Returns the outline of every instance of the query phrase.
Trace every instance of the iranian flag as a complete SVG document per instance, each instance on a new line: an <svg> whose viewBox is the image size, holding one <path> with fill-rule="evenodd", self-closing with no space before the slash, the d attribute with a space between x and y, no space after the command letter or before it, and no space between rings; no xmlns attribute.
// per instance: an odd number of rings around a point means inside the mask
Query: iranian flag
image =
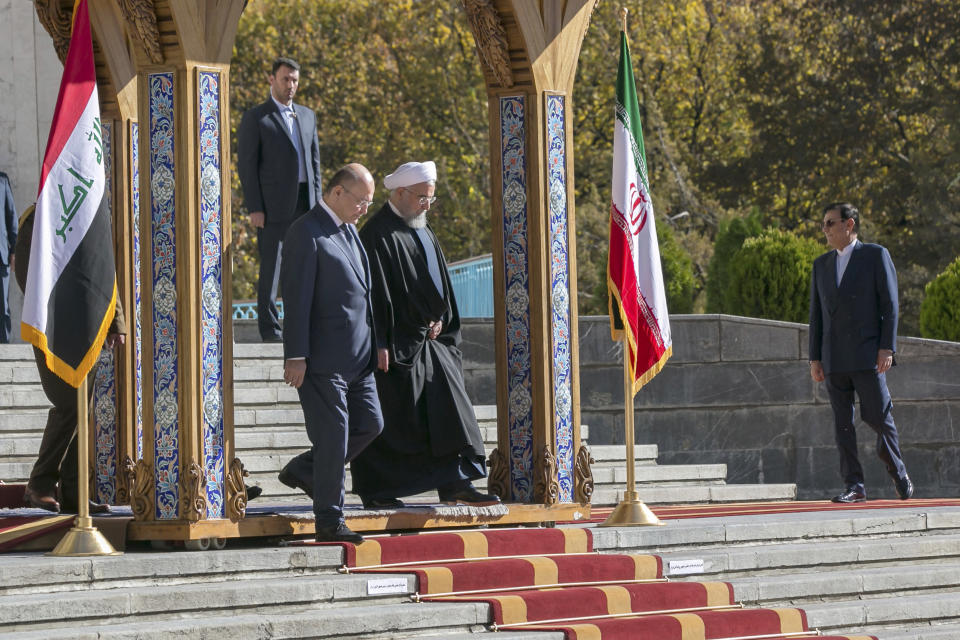
<svg viewBox="0 0 960 640"><path fill-rule="evenodd" d="M109 213L102 205L105 183L105 161L87 0L79 0L75 8L71 40L41 171L39 191L35 209L28 274L23 304L21 335L45 353L47 367L74 387L78 387L96 362L114 314L117 291Z"/></svg>
<svg viewBox="0 0 960 640"><path fill-rule="evenodd" d="M629 368L634 394L660 371L672 353L672 343L653 208L650 195L638 102L626 34L622 30L616 96L616 118L613 148L612 198L607 278L612 338L618 341L626 340L629 350L626 364Z"/></svg>

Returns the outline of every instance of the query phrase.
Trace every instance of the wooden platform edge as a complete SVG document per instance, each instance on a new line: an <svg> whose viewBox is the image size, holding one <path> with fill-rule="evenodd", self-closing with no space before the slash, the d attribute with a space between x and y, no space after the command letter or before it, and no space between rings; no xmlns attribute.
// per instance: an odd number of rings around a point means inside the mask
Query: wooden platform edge
<svg viewBox="0 0 960 640"><path fill-rule="evenodd" d="M399 509L387 514L345 514L347 525L356 531L370 533L427 529L530 524L586 521L590 519L591 506L571 503L553 505L507 504L508 513L500 516L449 516L424 508ZM250 514L238 523L223 519L202 520L197 522L173 521L128 522L126 536L127 541L172 540L195 540L207 538L237 538L311 535L315 532L313 519L301 519L280 513Z"/></svg>

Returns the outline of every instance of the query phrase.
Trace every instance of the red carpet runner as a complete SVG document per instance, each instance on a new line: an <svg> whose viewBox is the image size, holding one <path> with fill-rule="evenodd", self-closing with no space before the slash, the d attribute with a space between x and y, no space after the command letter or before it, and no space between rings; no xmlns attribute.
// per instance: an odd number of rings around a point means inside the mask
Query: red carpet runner
<svg viewBox="0 0 960 640"><path fill-rule="evenodd" d="M593 553L591 530L580 528L532 529L524 528L458 532L422 533L414 535L369 538L360 545L346 544L346 572L403 573L418 576L417 601L478 601L490 604L494 629L562 631L568 640L717 640L814 637L816 633L809 630L804 612L799 609L746 609L735 603L729 582L668 582L663 575L659 556ZM872 635L818 637L822 639L876 640Z"/></svg>

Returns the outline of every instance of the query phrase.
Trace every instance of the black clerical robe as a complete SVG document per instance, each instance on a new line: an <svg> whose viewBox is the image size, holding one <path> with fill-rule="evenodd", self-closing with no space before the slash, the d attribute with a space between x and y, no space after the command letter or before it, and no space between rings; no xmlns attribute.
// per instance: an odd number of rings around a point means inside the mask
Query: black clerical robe
<svg viewBox="0 0 960 640"><path fill-rule="evenodd" d="M374 318L379 348L390 349L389 372L376 371L377 388L385 423L383 433L351 463L354 492L366 498L400 497L475 479L486 475L483 443L472 405L465 390L462 371L460 320L443 253L429 226L424 235L432 246L425 246L418 235L386 203L363 227L359 234L370 260ZM440 292L429 272L425 251L435 252L440 269ZM436 339L428 339L428 325L440 319L443 329Z"/></svg>

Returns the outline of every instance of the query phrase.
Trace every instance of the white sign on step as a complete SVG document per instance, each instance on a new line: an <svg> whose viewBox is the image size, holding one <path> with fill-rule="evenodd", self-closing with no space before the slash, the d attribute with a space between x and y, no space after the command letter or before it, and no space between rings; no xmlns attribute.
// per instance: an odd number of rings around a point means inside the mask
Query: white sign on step
<svg viewBox="0 0 960 640"><path fill-rule="evenodd" d="M668 569L669 575L685 575L700 574L704 573L704 559L685 559L683 560L671 560L668 564Z"/></svg>
<svg viewBox="0 0 960 640"><path fill-rule="evenodd" d="M407 579L403 577L389 578L372 579L367 581L367 595L382 595L404 593L408 592Z"/></svg>

